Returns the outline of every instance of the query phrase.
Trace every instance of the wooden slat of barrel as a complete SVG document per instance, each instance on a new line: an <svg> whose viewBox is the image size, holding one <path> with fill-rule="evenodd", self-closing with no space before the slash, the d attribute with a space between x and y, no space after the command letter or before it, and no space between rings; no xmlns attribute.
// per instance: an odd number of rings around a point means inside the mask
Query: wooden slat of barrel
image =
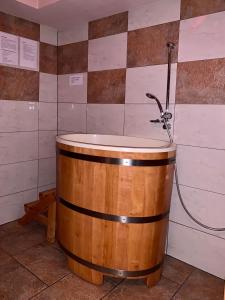
<svg viewBox="0 0 225 300"><path fill-rule="evenodd" d="M82 207L111 214L133 216L148 216L163 213L169 209L171 193L171 179L173 176L173 165L157 167L130 167L102 164L76 160L64 156L60 156L59 161L59 169L63 176L59 176L59 193L62 198Z"/></svg>
<svg viewBox="0 0 225 300"><path fill-rule="evenodd" d="M164 213L169 210L173 176L174 166L170 165L157 167L130 167L102 164L78 160L59 155L58 160L58 196L78 206L103 213L124 216L152 216ZM68 251L85 260L94 264L112 269L132 271L144 270L152 267L163 261L168 218L149 224L126 224L98 219L75 212L61 204L58 204L58 236L61 243ZM102 274L69 259L69 265L74 272L85 279L97 284L102 283ZM161 268L148 277L147 285L153 285L160 278ZM151 155L141 153L141 159L150 159ZM157 153L157 159L166 157L165 152L161 156ZM139 159L138 153L134 153L134 159ZM85 149L85 154L90 149ZM154 160L156 155L152 154ZM90 153L94 153L93 148ZM171 156L170 152L167 157ZM126 153L122 154L126 157Z"/></svg>

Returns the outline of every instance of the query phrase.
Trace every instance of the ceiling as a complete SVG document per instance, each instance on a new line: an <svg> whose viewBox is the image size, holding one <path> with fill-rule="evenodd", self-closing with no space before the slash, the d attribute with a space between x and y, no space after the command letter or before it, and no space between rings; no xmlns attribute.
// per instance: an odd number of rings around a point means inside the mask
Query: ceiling
<svg viewBox="0 0 225 300"><path fill-rule="evenodd" d="M0 11L1 11L36 22L42 24L57 28L59 30L65 30L82 23L107 16L124 11L128 10L134 7L148 3L151 1L158 1L156 0L60 0L48 6L43 7L39 9L32 8L15 0L0 0Z"/></svg>

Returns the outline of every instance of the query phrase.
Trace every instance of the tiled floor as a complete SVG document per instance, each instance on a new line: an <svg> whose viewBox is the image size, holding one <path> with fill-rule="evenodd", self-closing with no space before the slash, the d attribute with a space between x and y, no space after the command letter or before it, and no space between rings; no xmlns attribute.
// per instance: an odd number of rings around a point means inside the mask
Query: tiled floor
<svg viewBox="0 0 225 300"><path fill-rule="evenodd" d="M105 282L103 286L95 286L84 281L72 274L67 267L65 256L56 244L50 245L45 242L45 235L44 228L38 224L34 224L23 227L14 222L0 226L0 300L24 300L28 299L43 300L87 300L99 299L112 300L122 300L126 299L133 300L165 300L169 299L184 300L223 300L224 282L217 278L171 257L167 256L165 262L163 276L158 285L151 289L147 288L142 280L124 280L105 278Z"/></svg>

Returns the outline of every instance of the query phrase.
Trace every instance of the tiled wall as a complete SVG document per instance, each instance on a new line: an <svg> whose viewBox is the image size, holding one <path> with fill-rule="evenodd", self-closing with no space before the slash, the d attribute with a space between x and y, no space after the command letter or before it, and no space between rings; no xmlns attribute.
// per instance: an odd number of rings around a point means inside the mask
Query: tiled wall
<svg viewBox="0 0 225 300"><path fill-rule="evenodd" d="M40 60L39 71L34 71L0 65L0 224L14 220L22 216L24 203L36 200L38 195L38 191L46 189L55 185L55 138L57 131L57 36L56 30L15 17L0 12L0 31L31 39L39 42L40 50Z"/></svg>
<svg viewBox="0 0 225 300"><path fill-rule="evenodd" d="M225 142L223 130L225 123L225 46L224 25L225 21L225 5L223 0L158 0L130 11L91 22L65 32L59 32L59 60L58 64L59 74L58 80L59 112L58 124L60 132L75 132L128 135L150 137L158 139L167 138L165 131L161 130L161 125L149 123L150 119L159 118L158 107L144 96L147 91L156 94L164 104L166 92L167 54L166 43L170 41L175 42L177 46L173 54L171 89L171 111L174 115L173 124L174 141L178 144L178 168L182 194L187 205L195 217L211 226L225 226L224 212L225 208ZM168 251L169 254L218 276L225 277L225 234L203 229L190 220L181 207L176 190L174 189L171 208ZM83 73L83 85L69 85L70 74Z"/></svg>

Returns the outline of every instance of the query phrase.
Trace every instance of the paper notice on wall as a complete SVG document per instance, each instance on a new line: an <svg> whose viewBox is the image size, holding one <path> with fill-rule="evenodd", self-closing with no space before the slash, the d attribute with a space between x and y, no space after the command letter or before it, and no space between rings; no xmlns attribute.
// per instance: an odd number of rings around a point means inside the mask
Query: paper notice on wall
<svg viewBox="0 0 225 300"><path fill-rule="evenodd" d="M20 66L36 70L38 69L38 42L28 39L24 38L20 38Z"/></svg>
<svg viewBox="0 0 225 300"><path fill-rule="evenodd" d="M83 74L81 73L76 73L78 74L73 74L69 76L69 84L70 86L83 85L83 80L84 80L83 78Z"/></svg>
<svg viewBox="0 0 225 300"><path fill-rule="evenodd" d="M19 56L18 51L18 37L14 35L5 33L4 32L0 32L0 63L3 64L18 66L18 57Z"/></svg>

